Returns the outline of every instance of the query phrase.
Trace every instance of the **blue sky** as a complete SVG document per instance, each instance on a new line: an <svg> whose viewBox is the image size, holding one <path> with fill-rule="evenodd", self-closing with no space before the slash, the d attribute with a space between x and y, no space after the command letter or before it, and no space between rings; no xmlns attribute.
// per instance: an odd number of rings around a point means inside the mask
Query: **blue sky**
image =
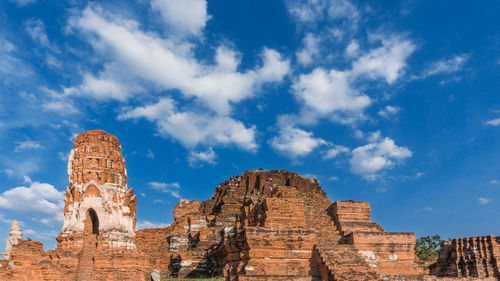
<svg viewBox="0 0 500 281"><path fill-rule="evenodd" d="M63 192L68 183L67 158L76 135L87 130L102 129L117 136L121 142L128 169L128 183L138 195L138 227L164 226L172 222L172 211L179 198L207 200L220 182L249 169L284 169L317 178L330 199L369 201L372 207L372 217L388 231L415 232L417 236L439 234L445 238L500 234L500 163L498 155L500 148L500 32L499 3L492 1L419 1L289 0L217 1L195 0L81 1L7 0L0 3L0 240L6 239L12 218L20 220L25 236L44 242L47 248L53 247L62 223Z"/></svg>

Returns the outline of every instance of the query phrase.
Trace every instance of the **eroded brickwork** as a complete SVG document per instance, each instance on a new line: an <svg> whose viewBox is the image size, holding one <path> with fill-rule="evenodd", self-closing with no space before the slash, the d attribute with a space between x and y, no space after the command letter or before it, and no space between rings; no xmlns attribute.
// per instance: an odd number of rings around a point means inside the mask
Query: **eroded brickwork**
<svg viewBox="0 0 500 281"><path fill-rule="evenodd" d="M136 197L133 193L133 189L127 189L127 174L124 160L121 154L121 145L116 137L101 130L95 130L80 134L75 140L73 149L70 154L68 164L68 171L70 186L66 189L64 215L64 224L58 240L61 245L68 242L75 243L73 236L87 232L98 234L106 244L115 247L135 248L134 240L136 217L135 211L136 207ZM86 223L95 229L85 229Z"/></svg>
<svg viewBox="0 0 500 281"><path fill-rule="evenodd" d="M367 202L349 201L330 201L316 180L282 170L252 170L231 178L217 187L212 198L203 202L181 199L174 210L174 222L166 228L146 229L135 232L136 214L136 197L127 185L127 174L118 139L100 130L83 133L77 137L68 163L69 185L65 196L64 225L58 238L57 249L45 252L40 242L23 240L19 225L14 223L0 266L0 280L111 280L151 280L153 271L155 277L202 277L225 276L228 281L290 280L295 281L318 280L404 280L453 281L466 276L474 280L496 280L498 274L499 240L493 236L453 240L445 244L438 263L431 266L433 273L444 277L429 275L428 264L419 260L414 253L415 238L413 233L389 233L371 219L371 208Z"/></svg>
<svg viewBox="0 0 500 281"><path fill-rule="evenodd" d="M488 236L482 236L480 237L475 237L454 239L443 243L439 256L436 268L437 274L439 276L468 277L497 277L500 281L500 237Z"/></svg>
<svg viewBox="0 0 500 281"><path fill-rule="evenodd" d="M9 256L4 257L0 264L0 280L77 280L81 281L96 280L149 280L150 265L145 255L137 250L135 245L136 199L132 189L128 189L125 162L121 154L121 146L117 138L101 130L96 130L80 134L76 139L69 158L68 171L70 186L66 188L64 214L64 224L60 234L57 238L57 249L45 252L40 242L23 240L20 236L13 240Z"/></svg>

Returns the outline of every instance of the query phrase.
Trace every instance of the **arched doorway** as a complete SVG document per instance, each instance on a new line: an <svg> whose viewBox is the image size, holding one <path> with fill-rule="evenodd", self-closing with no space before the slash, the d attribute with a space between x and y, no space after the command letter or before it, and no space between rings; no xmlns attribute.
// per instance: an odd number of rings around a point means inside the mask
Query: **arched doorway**
<svg viewBox="0 0 500 281"><path fill-rule="evenodd" d="M87 212L85 224L85 234L93 234L98 235L99 233L99 220L97 215L94 209L90 208Z"/></svg>

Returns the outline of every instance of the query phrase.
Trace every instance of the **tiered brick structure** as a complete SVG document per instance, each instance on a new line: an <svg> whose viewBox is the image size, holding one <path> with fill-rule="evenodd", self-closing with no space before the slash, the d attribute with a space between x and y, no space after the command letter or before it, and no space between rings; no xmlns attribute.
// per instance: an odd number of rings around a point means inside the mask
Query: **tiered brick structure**
<svg viewBox="0 0 500 281"><path fill-rule="evenodd" d="M0 280L72 280L86 281L93 280L149 280L150 265L145 256L137 250L135 245L136 199L132 189L128 189L125 162L121 154L121 146L117 138L101 130L96 130L80 134L76 139L69 158L68 171L70 186L66 188L64 215L64 224L60 234L57 238L58 244L55 250L44 252L41 242L23 240L17 236L12 245L9 256L0 262Z"/></svg>
<svg viewBox="0 0 500 281"><path fill-rule="evenodd" d="M500 281L500 237L488 236L481 237L461 238L448 241L443 243L436 268L438 276L467 277L497 277Z"/></svg>
<svg viewBox="0 0 500 281"><path fill-rule="evenodd" d="M68 169L69 181L71 185L67 188L65 197L64 224L58 239L60 243L72 242L69 243L82 242L82 237L88 234L95 234L100 236L102 241L110 246L116 247L135 248L134 242L136 217L135 213L136 205L136 197L133 193L133 189L127 189L127 172L125 166L125 161L121 155L121 146L117 138L101 130L97 130L79 134L74 143L74 148L69 155Z"/></svg>
<svg viewBox="0 0 500 281"><path fill-rule="evenodd" d="M203 202L181 199L174 210L174 222L169 227L135 231L136 215L136 198L127 186L127 174L117 138L100 130L83 133L77 137L69 159L68 170L70 185L65 194L64 222L56 249L45 252L40 242L24 240L18 224L14 222L0 265L0 281L37 280L65 281L114 280L157 280L161 277L203 277L224 276L230 281L290 280L294 281L325 280L428 280L460 280L461 276L477 276L470 280L495 280L498 276L499 241L494 236L456 240L444 244L438 264L432 267L434 274L448 277L439 278L428 274L427 265L419 260L414 253L415 238L413 233L389 233L371 219L369 203L353 201L330 201L316 180L282 170L269 171L253 170L231 178L218 186L212 198Z"/></svg>
<svg viewBox="0 0 500 281"><path fill-rule="evenodd" d="M414 253L415 238L413 233L387 233L377 224L371 222L369 203L351 201L331 202L316 181L282 170L275 171L253 170L232 178L218 186L213 197L200 205L196 202L183 201L178 204L174 224L160 232L154 231L159 237L154 240L167 241L170 255L163 255L153 263L164 266L158 269L166 276L190 277L195 276L211 277L223 274L230 280L377 280L381 278L389 279L404 276L420 277L425 273ZM147 252L145 237L154 230L140 230L138 234L137 246Z"/></svg>

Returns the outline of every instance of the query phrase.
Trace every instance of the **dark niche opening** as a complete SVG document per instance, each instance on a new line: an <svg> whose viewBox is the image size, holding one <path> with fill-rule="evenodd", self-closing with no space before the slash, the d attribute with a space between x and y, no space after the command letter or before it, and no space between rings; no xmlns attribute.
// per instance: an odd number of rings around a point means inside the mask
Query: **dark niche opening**
<svg viewBox="0 0 500 281"><path fill-rule="evenodd" d="M87 217L89 225L88 229L89 233L91 230L91 234L95 234L98 235L99 233L99 222L98 217L95 211L92 208L87 211L88 216Z"/></svg>

